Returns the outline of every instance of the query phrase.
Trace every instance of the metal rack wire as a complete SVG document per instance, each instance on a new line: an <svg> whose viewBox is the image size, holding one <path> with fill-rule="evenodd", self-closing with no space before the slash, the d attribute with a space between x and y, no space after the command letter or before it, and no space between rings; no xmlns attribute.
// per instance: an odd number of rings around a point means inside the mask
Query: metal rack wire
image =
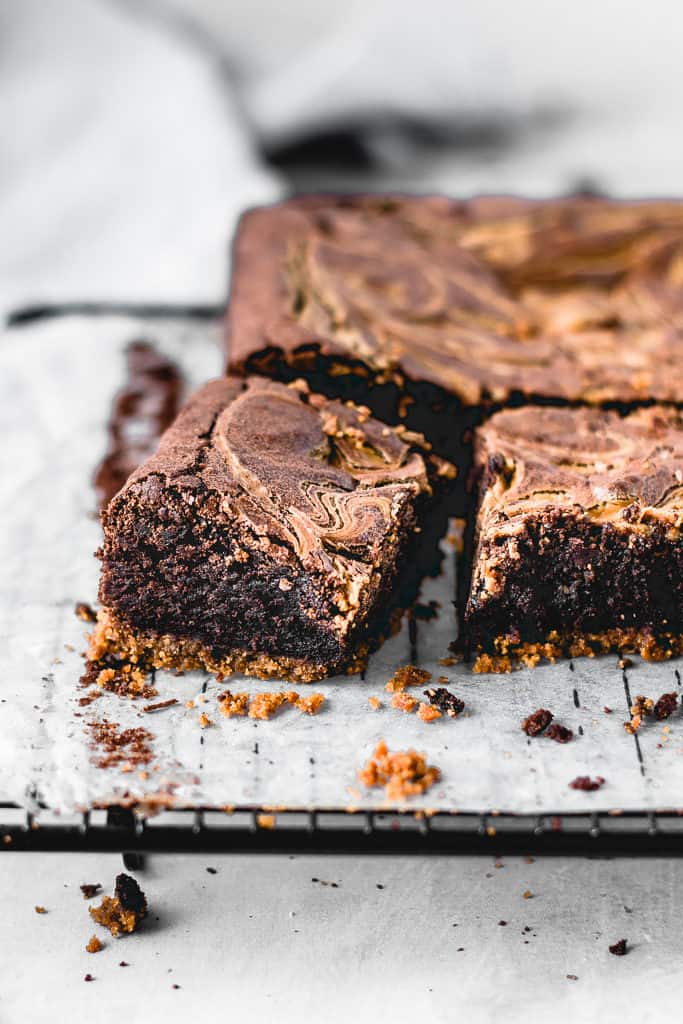
<svg viewBox="0 0 683 1024"><path fill-rule="evenodd" d="M528 816L501 814L436 814L429 816L408 812L277 811L246 807L227 813L206 808L163 812L153 817L143 817L130 808L112 807L65 818L45 811L32 814L11 803L0 804L0 849L7 851L123 852L127 865L133 869L145 853L182 853L389 855L435 855L486 854L491 856L520 854L586 856L673 856L683 854L683 816L676 813L577 814Z"/></svg>

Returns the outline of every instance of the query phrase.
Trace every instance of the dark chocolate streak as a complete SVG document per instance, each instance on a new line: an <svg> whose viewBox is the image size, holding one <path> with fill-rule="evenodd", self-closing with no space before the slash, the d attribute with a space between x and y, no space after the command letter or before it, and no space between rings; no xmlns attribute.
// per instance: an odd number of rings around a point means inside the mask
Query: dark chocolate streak
<svg viewBox="0 0 683 1024"><path fill-rule="evenodd" d="M154 453L161 435L174 419L178 411L182 391L183 379L178 367L155 349L149 341L138 340L130 343L126 350L126 383L114 398L108 426L109 435L107 452L95 472L93 480L99 509L104 508L138 466Z"/></svg>

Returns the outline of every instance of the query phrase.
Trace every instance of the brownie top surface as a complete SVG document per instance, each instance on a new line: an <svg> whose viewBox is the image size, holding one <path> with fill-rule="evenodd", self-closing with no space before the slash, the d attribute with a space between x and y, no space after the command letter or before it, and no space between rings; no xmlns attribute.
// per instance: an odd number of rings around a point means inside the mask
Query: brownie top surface
<svg viewBox="0 0 683 1024"><path fill-rule="evenodd" d="M377 370L392 368L411 378L429 381L458 395L464 402L503 401L515 393L589 402L680 401L683 374L678 357L683 316L683 202L621 202L583 197L542 202L496 197L461 202L440 198L368 197L306 197L246 213L238 230L228 324L229 356L234 365L243 365L251 354L273 345L287 351L314 342L326 353L358 357Z"/></svg>
<svg viewBox="0 0 683 1024"><path fill-rule="evenodd" d="M668 408L644 407L624 417L615 412L588 408L566 409L528 406L522 409L500 411L476 431L475 462L482 475L478 525L480 533L512 534L524 526L526 520L565 513L626 529L643 530L658 524L678 530L683 522L683 422L678 412Z"/></svg>
<svg viewBox="0 0 683 1024"><path fill-rule="evenodd" d="M380 563L383 542L404 516L407 507L422 492L429 492L428 468L447 473L447 466L427 454L422 439L399 428L389 428L370 417L367 411L260 378L228 378L208 383L196 393L162 439L158 453L136 471L113 502L105 519L109 527L129 498L140 496L163 504L166 489L183 494L190 517L200 494L219 495L221 511L235 518L247 541L262 548L272 543L307 564L330 569L337 557Z"/></svg>

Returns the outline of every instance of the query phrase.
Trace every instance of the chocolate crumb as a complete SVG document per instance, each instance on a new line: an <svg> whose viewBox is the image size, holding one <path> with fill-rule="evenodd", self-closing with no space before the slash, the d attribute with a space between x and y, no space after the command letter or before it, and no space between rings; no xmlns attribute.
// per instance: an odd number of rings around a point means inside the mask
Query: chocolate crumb
<svg viewBox="0 0 683 1024"><path fill-rule="evenodd" d="M147 905L146 898L135 879L124 873L120 873L116 878L113 898L105 896L99 906L89 908L89 913L98 924L108 928L115 937L123 932L130 933L136 930L140 923L147 913Z"/></svg>
<svg viewBox="0 0 683 1024"><path fill-rule="evenodd" d="M678 696L676 692L666 693L661 695L654 706L653 713L655 718L659 721L666 719L674 713L678 704Z"/></svg>
<svg viewBox="0 0 683 1024"><path fill-rule="evenodd" d="M93 976L89 973L84 976L84 981L87 982L91 982L95 980Z"/></svg>
<svg viewBox="0 0 683 1024"><path fill-rule="evenodd" d="M613 713L613 709L609 707L605 706L603 708L603 712L608 715Z"/></svg>
<svg viewBox="0 0 683 1024"><path fill-rule="evenodd" d="M217 873L217 869L213 867L207 867L206 869L207 873L211 874L212 875L216 875Z"/></svg>
<svg viewBox="0 0 683 1024"><path fill-rule="evenodd" d="M623 956L628 953L627 940L623 938L612 945L609 946L609 950L610 954L617 956Z"/></svg>
<svg viewBox="0 0 683 1024"><path fill-rule="evenodd" d="M424 695L428 697L430 703L441 711L446 713L450 717L455 718L465 709L465 702L454 694L443 687L425 689Z"/></svg>
<svg viewBox="0 0 683 1024"><path fill-rule="evenodd" d="M573 739L573 734L572 730L558 723L554 723L546 730L545 737L560 743L567 743Z"/></svg>
<svg viewBox="0 0 683 1024"><path fill-rule="evenodd" d="M544 731L549 725L553 718L553 713L546 709L539 708L522 721L521 726L522 730L530 737L535 737Z"/></svg>
<svg viewBox="0 0 683 1024"><path fill-rule="evenodd" d="M166 700L144 706L142 710L146 713L150 713L165 709L178 703L177 698L171 698Z"/></svg>
<svg viewBox="0 0 683 1024"><path fill-rule="evenodd" d="M501 919L498 923L499 926L505 926L507 925L507 921Z"/></svg>
<svg viewBox="0 0 683 1024"><path fill-rule="evenodd" d="M566 976L567 980L571 980L574 981L579 980L578 976L573 974L567 974Z"/></svg>
<svg viewBox="0 0 683 1024"><path fill-rule="evenodd" d="M100 883L84 883L79 886L85 900L90 899L97 895L101 891L102 887Z"/></svg>
<svg viewBox="0 0 683 1024"><path fill-rule="evenodd" d="M122 960L122 961L119 962L119 966L122 967L127 967L131 965L127 962Z"/></svg>
<svg viewBox="0 0 683 1024"><path fill-rule="evenodd" d="M576 790L587 791L594 791L599 790L604 784L606 780L602 777L598 776L594 779L592 779L588 776L578 776L569 783L569 787Z"/></svg>

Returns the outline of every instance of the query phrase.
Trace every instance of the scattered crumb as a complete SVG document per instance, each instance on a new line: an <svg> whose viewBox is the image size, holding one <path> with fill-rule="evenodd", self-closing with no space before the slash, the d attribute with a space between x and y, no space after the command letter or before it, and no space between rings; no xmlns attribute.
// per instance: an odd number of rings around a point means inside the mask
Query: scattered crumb
<svg viewBox="0 0 683 1024"><path fill-rule="evenodd" d="M227 689L217 697L220 712L226 717L239 716L246 716L249 702L249 694L245 692L233 693Z"/></svg>
<svg viewBox="0 0 683 1024"><path fill-rule="evenodd" d="M552 723L547 729L545 733L545 737L563 744L572 740L574 735L572 730L558 723Z"/></svg>
<svg viewBox="0 0 683 1024"><path fill-rule="evenodd" d="M188 709L192 709L196 706L194 700L190 699L185 702L185 707Z"/></svg>
<svg viewBox="0 0 683 1024"><path fill-rule="evenodd" d="M100 883L84 883L79 886L85 900L90 899L97 895L101 890L102 887Z"/></svg>
<svg viewBox="0 0 683 1024"><path fill-rule="evenodd" d="M433 766L427 766L424 755L418 753L413 750L389 752L384 741L379 742L372 757L358 774L359 779L367 788L384 787L385 794L388 799L403 799L409 796L424 793L442 777L439 769Z"/></svg>
<svg viewBox="0 0 683 1024"><path fill-rule="evenodd" d="M212 875L216 875L217 873L217 869L213 867L207 867L206 869L207 873L211 874Z"/></svg>
<svg viewBox="0 0 683 1024"><path fill-rule="evenodd" d="M372 696L368 698L368 702L370 706L373 710L377 710L381 708L381 701L376 697Z"/></svg>
<svg viewBox="0 0 683 1024"><path fill-rule="evenodd" d="M284 703L295 703L299 698L297 693L293 691L283 692L260 693L253 696L250 701L248 713L249 717L256 719L269 719Z"/></svg>
<svg viewBox="0 0 683 1024"><path fill-rule="evenodd" d="M94 764L101 769L125 765L138 766L148 764L153 758L151 745L154 736L147 730L140 727L120 730L116 723L103 720L96 720L88 723L93 743L102 750L101 756L94 758Z"/></svg>
<svg viewBox="0 0 683 1024"><path fill-rule="evenodd" d="M300 711L309 715L315 715L319 710L325 700L325 696L321 693L313 693L308 696L300 697L294 702L294 706Z"/></svg>
<svg viewBox="0 0 683 1024"><path fill-rule="evenodd" d="M87 982L91 982L95 980L93 976L89 973L84 976L84 981Z"/></svg>
<svg viewBox="0 0 683 1024"><path fill-rule="evenodd" d="M74 611L77 617L83 621L93 623L97 621L97 614L90 604L86 602L78 602L75 606Z"/></svg>
<svg viewBox="0 0 683 1024"><path fill-rule="evenodd" d="M97 936L93 935L90 939L85 948L88 953L96 953L102 950L103 945Z"/></svg>
<svg viewBox="0 0 683 1024"><path fill-rule="evenodd" d="M88 658L84 674L80 677L80 684L85 687L94 685L103 691L110 692L124 698L150 700L158 695L158 691L148 680L148 672L145 666L128 662L110 654L106 654L100 659Z"/></svg>
<svg viewBox="0 0 683 1024"><path fill-rule="evenodd" d="M171 698L166 700L144 706L143 711L146 713L150 713L165 709L178 703L177 698Z"/></svg>
<svg viewBox="0 0 683 1024"><path fill-rule="evenodd" d="M135 879L125 873L121 873L116 877L114 893L113 897L104 896L99 906L89 908L89 913L98 924L108 928L113 936L135 931L147 913L147 905L146 898Z"/></svg>
<svg viewBox="0 0 683 1024"><path fill-rule="evenodd" d="M529 890L525 890L523 894L522 895L523 899L528 900L533 898L533 893Z"/></svg>
<svg viewBox="0 0 683 1024"><path fill-rule="evenodd" d="M643 718L650 716L653 712L654 708L654 704L653 700L642 695L637 695L633 704L630 709L631 720L624 724L624 729L630 734L634 734L638 731L642 724Z"/></svg>
<svg viewBox="0 0 683 1024"><path fill-rule="evenodd" d="M603 712L608 715L613 713L613 709L609 707L605 706L603 708Z"/></svg>
<svg viewBox="0 0 683 1024"><path fill-rule="evenodd" d="M621 670L632 667L634 663L632 659L628 657L620 657L618 661L618 666Z"/></svg>
<svg viewBox="0 0 683 1024"><path fill-rule="evenodd" d="M575 981L579 980L578 976L573 974L567 974L566 976L567 980L570 980Z"/></svg>
<svg viewBox="0 0 683 1024"><path fill-rule="evenodd" d="M609 946L609 951L612 955L619 956L623 956L627 954L629 950L628 949L627 940L623 938L612 945Z"/></svg>
<svg viewBox="0 0 683 1024"><path fill-rule="evenodd" d="M500 919L498 923L499 926L506 926L507 924L507 922L508 921Z"/></svg>
<svg viewBox="0 0 683 1024"><path fill-rule="evenodd" d="M465 709L465 702L454 694L443 687L436 688L430 688L424 691L424 695L428 697L430 703L441 711L446 713L450 717L455 718ZM439 681L448 681L443 677L439 677Z"/></svg>
<svg viewBox="0 0 683 1024"><path fill-rule="evenodd" d="M391 701L391 706L399 710L409 713L414 711L417 706L418 702L417 698L411 696L403 691L400 691L393 694Z"/></svg>
<svg viewBox="0 0 683 1024"><path fill-rule="evenodd" d="M406 687L424 685L431 679L431 673L425 670L420 669L412 665L409 665L398 668L385 687L386 691L392 693L402 692Z"/></svg>
<svg viewBox="0 0 683 1024"><path fill-rule="evenodd" d="M119 966L122 967L127 967L131 965L127 962L122 960L122 961L119 962Z"/></svg>
<svg viewBox="0 0 683 1024"><path fill-rule="evenodd" d="M45 907L40 905L36 905L34 909L37 914L46 914L47 912L46 908Z"/></svg>
<svg viewBox="0 0 683 1024"><path fill-rule="evenodd" d="M539 708L522 721L521 728L529 737L534 737L543 732L551 722L553 718L553 713L546 709Z"/></svg>
<svg viewBox="0 0 683 1024"><path fill-rule="evenodd" d="M678 696L676 692L666 693L661 695L654 706L653 711L654 717L659 721L666 719L674 713L678 704Z"/></svg>
<svg viewBox="0 0 683 1024"><path fill-rule="evenodd" d="M435 707L430 704L421 701L417 713L417 717L424 722L429 723L441 717L441 712Z"/></svg>
<svg viewBox="0 0 683 1024"><path fill-rule="evenodd" d="M199 717L198 722L201 729L204 729L212 725L212 721L206 713L202 712Z"/></svg>
<svg viewBox="0 0 683 1024"><path fill-rule="evenodd" d="M276 819L275 815L271 814L260 813L256 815L256 821L259 828L270 830L274 829L276 825Z"/></svg>
<svg viewBox="0 0 683 1024"><path fill-rule="evenodd" d="M602 777L598 776L594 779L592 779L588 776L578 776L569 783L569 787L576 790L587 791L594 791L599 790L604 784L606 780Z"/></svg>

